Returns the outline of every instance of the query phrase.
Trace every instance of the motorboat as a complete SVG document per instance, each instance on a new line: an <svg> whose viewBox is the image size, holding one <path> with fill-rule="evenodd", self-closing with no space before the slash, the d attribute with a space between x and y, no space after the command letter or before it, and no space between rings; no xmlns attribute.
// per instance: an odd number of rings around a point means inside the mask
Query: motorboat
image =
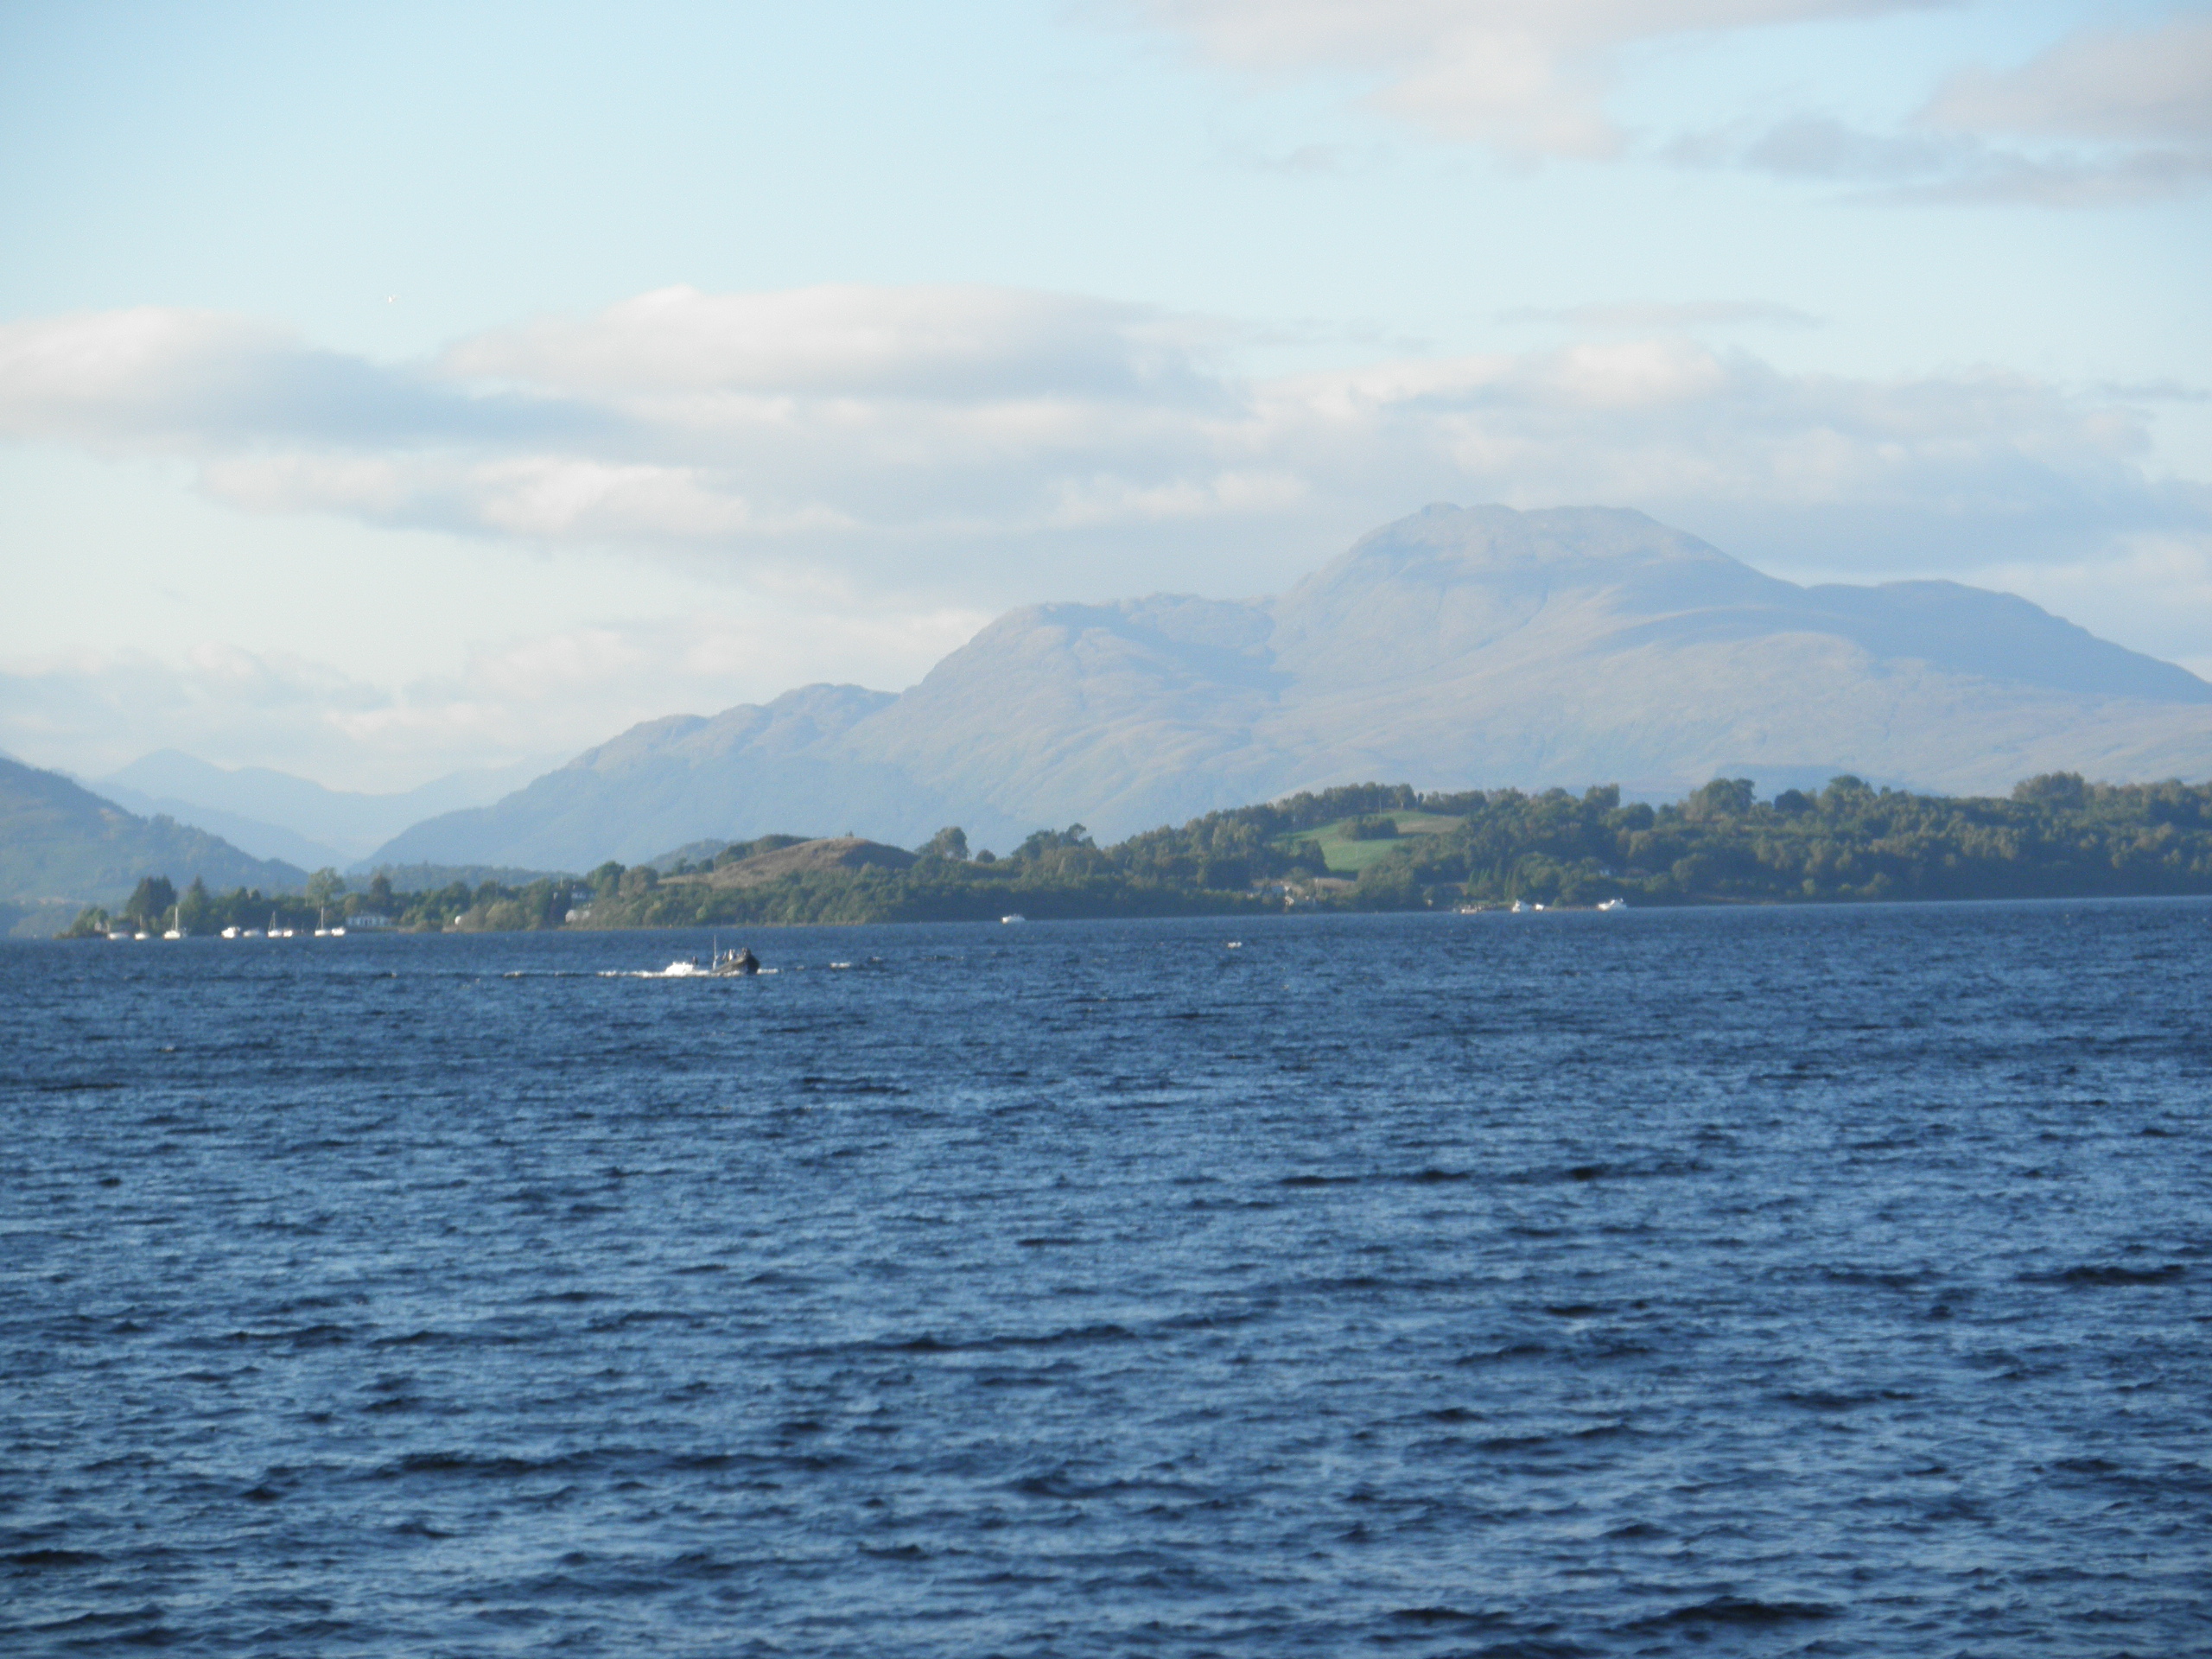
<svg viewBox="0 0 2212 1659"><path fill-rule="evenodd" d="M1001 916L1000 919L1001 925L1012 925L1026 923L1027 917L1018 912L1010 912Z"/></svg>
<svg viewBox="0 0 2212 1659"><path fill-rule="evenodd" d="M760 973L760 963L748 947L740 947L737 950L723 953L717 950L712 957L707 972L715 976L751 976Z"/></svg>
<svg viewBox="0 0 2212 1659"><path fill-rule="evenodd" d="M1624 910L1629 906L1624 898L1616 897L1600 902L1596 907L1599 912L1614 912Z"/></svg>
<svg viewBox="0 0 2212 1659"><path fill-rule="evenodd" d="M221 930L220 937L226 939L234 939L241 937L241 931L236 925L226 926Z"/></svg>

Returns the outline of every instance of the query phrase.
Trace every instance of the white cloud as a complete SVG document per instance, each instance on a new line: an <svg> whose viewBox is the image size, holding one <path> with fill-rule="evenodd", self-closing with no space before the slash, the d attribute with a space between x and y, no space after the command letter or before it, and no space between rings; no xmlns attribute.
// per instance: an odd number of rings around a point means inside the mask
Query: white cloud
<svg viewBox="0 0 2212 1659"><path fill-rule="evenodd" d="M2212 14L2190 5L2143 28L2080 29L2016 67L1964 67L1943 78L1918 116L1897 130L1867 130L1813 107L1763 124L1746 116L1646 144L1616 123L1606 108L1634 46L1667 41L1711 41L1735 31L1935 10L1943 0L1130 0L1141 17L1192 42L1210 60L1250 73L1324 78L1357 86L1367 106L1438 139L1484 144L1510 156L1616 159L1643 151L1680 164L1735 166L1782 178L1848 183L1900 200L2089 207L2186 194L2212 180ZM1777 87L1770 96L1805 99L1805 91Z"/></svg>
<svg viewBox="0 0 2212 1659"><path fill-rule="evenodd" d="M1622 502L1738 529L1757 557L1762 525L1787 525L1794 545L1832 522L1836 559L1866 524L1954 567L2026 546L2065 557L2123 531L2202 524L2203 493L2145 479L2146 416L2125 405L1994 371L1880 381L1796 373L1667 334L1485 356L1387 360L1348 370L1254 381L1217 365L1225 330L1137 308L1001 289L838 289L762 295L652 294L601 313L461 340L435 364L388 365L313 350L225 319L137 311L0 327L0 361L44 366L0 380L0 432L193 458L211 495L260 512L311 512L531 543L660 550L765 581L826 580L971 607L1018 594L1252 584L1239 550L1268 547L1278 580L1362 530L1431 499ZM1694 321L1695 308L1618 321Z"/></svg>
<svg viewBox="0 0 2212 1659"><path fill-rule="evenodd" d="M2074 34L2018 67L2001 72L1980 67L1954 76L1932 99L1922 118L1930 124L1953 130L2107 141L2127 144L2202 146L2212 141L2212 13L2179 12L2152 26L2136 29L2092 29Z"/></svg>
<svg viewBox="0 0 2212 1659"><path fill-rule="evenodd" d="M1904 129L1871 132L1826 116L1806 112L1763 129L1726 128L1685 135L1665 147L1666 158L1688 165L1735 165L1779 176L1855 185L1893 200L1946 204L1989 202L2076 208L2104 207L2183 194L2212 183L2212 15L2190 10L2142 29L2077 30L2021 65L2003 71L1979 66L1950 75Z"/></svg>
<svg viewBox="0 0 2212 1659"><path fill-rule="evenodd" d="M711 295L684 286L657 290L614 305L588 319L551 319L479 336L453 346L442 365L453 378L621 398L692 393L713 398L913 395L920 397L1151 397L1177 385L1191 388L1191 352L1214 331L1166 313L1091 299L976 286L874 287L827 285L777 293Z"/></svg>
<svg viewBox="0 0 2212 1659"><path fill-rule="evenodd" d="M1901 133L1869 132L1827 118L1800 115L1762 130L1709 131L1683 136L1667 147L1666 158L1687 166L1737 166L1787 179L1842 185L1862 195L1894 203L1936 205L2016 204L2060 208L2096 208L2178 196L2212 182L2212 147L2105 146L2088 149L2044 147L2033 151L1993 143L1974 135L1918 128Z"/></svg>
<svg viewBox="0 0 2212 1659"><path fill-rule="evenodd" d="M1186 37L1216 62L1246 71L1358 75L1368 82L1370 105L1442 138L1481 142L1521 155L1603 158L1622 153L1627 139L1604 109L1620 48L1655 39L1917 9L1928 0L1139 0L1137 10L1147 21Z"/></svg>

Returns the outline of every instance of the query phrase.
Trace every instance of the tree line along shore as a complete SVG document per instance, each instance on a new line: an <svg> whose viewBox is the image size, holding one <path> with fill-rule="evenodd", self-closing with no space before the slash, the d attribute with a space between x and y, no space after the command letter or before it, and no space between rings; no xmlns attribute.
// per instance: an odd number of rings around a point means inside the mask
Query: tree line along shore
<svg viewBox="0 0 2212 1659"><path fill-rule="evenodd" d="M388 872L357 887L325 870L301 894L211 893L197 880L179 893L165 877L149 877L119 910L89 907L62 937L94 937L134 928L201 934L275 926L460 931L994 919L1010 912L1039 918L1482 906L1829 902L2212 893L2212 784L2098 785L2061 772L2022 782L2007 798L1925 796L1839 776L1817 792L1789 789L1763 801L1748 779L1717 779L1668 805L1622 801L1618 788L1421 793L1406 785L1354 785L1213 813L1101 848L1081 824L1038 831L1007 855L972 851L958 827L911 851L852 837L770 836L695 847L652 865L604 864L588 873L396 890Z"/></svg>

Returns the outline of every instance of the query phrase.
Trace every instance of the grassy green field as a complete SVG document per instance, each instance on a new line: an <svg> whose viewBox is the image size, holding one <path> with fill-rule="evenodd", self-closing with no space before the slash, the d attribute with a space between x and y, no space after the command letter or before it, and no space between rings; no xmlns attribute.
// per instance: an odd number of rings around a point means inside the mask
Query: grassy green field
<svg viewBox="0 0 2212 1659"><path fill-rule="evenodd" d="M1349 817L1284 838L1285 846L1301 842L1319 842L1331 874L1354 877L1389 853L1402 841L1416 835L1438 835L1457 828L1464 822L1457 817L1413 811L1395 811L1381 815L1393 819L1399 826L1399 838L1363 841L1351 840L1346 832L1355 820Z"/></svg>

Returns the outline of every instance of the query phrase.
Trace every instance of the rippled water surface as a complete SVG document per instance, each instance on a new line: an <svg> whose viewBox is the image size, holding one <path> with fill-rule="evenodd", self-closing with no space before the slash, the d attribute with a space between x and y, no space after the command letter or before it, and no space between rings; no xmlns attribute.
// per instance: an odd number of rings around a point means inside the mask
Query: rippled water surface
<svg viewBox="0 0 2212 1659"><path fill-rule="evenodd" d="M0 1652L37 1656L140 1645L248 1654L1046 1655L2184 1654L2212 1651L2211 906L2144 903L780 931L748 939L777 974L750 982L636 977L710 941L670 933L0 946Z"/></svg>

